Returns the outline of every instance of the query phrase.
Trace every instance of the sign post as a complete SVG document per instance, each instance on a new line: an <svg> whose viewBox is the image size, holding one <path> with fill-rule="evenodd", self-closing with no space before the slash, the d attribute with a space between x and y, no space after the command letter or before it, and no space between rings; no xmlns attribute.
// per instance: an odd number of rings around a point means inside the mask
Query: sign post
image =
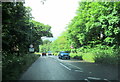
<svg viewBox="0 0 120 82"><path fill-rule="evenodd" d="M30 47L29 50L29 52L34 52L34 49L32 44L28 47Z"/></svg>
<svg viewBox="0 0 120 82"><path fill-rule="evenodd" d="M34 52L34 48L29 48L29 52Z"/></svg>

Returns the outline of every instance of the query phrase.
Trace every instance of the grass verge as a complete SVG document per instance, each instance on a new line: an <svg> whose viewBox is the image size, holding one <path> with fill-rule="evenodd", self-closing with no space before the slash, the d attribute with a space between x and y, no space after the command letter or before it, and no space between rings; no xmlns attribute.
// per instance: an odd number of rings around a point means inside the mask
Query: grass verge
<svg viewBox="0 0 120 82"><path fill-rule="evenodd" d="M31 64L36 61L37 58L38 60L39 56L40 55L30 54L26 54L22 56L18 56L20 57L13 55L15 54L10 54L5 57L3 57L3 63L2 61L3 64L2 69L3 67L2 72L3 70L2 74L3 72L2 79L3 80L18 80L23 72L26 71Z"/></svg>
<svg viewBox="0 0 120 82"><path fill-rule="evenodd" d="M81 59L81 58L86 61L91 62L99 63L106 64L112 64L117 65L119 60L120 49L119 48L117 49L113 49L115 48L104 46L106 47L100 46L99 47L89 48L80 48L78 52L76 53L70 53L70 56L73 58L77 59Z"/></svg>

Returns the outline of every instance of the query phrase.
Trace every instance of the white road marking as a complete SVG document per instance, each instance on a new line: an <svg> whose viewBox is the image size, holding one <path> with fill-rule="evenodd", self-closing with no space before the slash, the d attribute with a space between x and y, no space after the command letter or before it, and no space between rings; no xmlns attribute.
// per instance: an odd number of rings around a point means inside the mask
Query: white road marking
<svg viewBox="0 0 120 82"><path fill-rule="evenodd" d="M101 78L91 77L87 77L89 78L86 80L90 81L88 79L93 80L102 80ZM102 79L104 80L110 82L108 79Z"/></svg>
<svg viewBox="0 0 120 82"><path fill-rule="evenodd" d="M88 79L84 79L85 81L90 82Z"/></svg>
<svg viewBox="0 0 120 82"><path fill-rule="evenodd" d="M103 79L106 81L111 82L107 79Z"/></svg>
<svg viewBox="0 0 120 82"><path fill-rule="evenodd" d="M67 64L70 65L80 70L81 70L83 69L79 67L71 64ZM60 63L61 65L70 70L71 70L71 69L64 65L65 64ZM57 61L64 62L64 60L58 59L53 61ZM52 57L51 56L51 58L52 58Z"/></svg>
<svg viewBox="0 0 120 82"><path fill-rule="evenodd" d="M92 77L88 77L88 79L97 80L101 80L101 78Z"/></svg>
<svg viewBox="0 0 120 82"><path fill-rule="evenodd" d="M74 71L78 72L82 72L84 71L76 70Z"/></svg>
<svg viewBox="0 0 120 82"><path fill-rule="evenodd" d="M83 69L81 68L80 68L74 65L70 64L68 64L81 70Z"/></svg>
<svg viewBox="0 0 120 82"><path fill-rule="evenodd" d="M71 70L71 69L64 65L65 64L60 63L60 65L64 66L66 69Z"/></svg>

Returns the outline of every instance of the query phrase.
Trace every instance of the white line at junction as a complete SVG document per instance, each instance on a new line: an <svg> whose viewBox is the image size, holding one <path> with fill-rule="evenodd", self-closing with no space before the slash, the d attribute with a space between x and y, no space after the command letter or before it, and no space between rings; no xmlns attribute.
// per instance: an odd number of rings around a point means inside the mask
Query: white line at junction
<svg viewBox="0 0 120 82"><path fill-rule="evenodd" d="M77 72L82 72L84 71L78 70L74 70Z"/></svg>
<svg viewBox="0 0 120 82"><path fill-rule="evenodd" d="M88 77L88 79L97 80L101 80L101 78L92 77Z"/></svg>
<svg viewBox="0 0 120 82"><path fill-rule="evenodd" d="M77 69L81 70L83 69L79 67L71 64L68 65L70 65L77 68Z"/></svg>
<svg viewBox="0 0 120 82"><path fill-rule="evenodd" d="M61 62L60 65L61 65L67 69L70 70L72 70L63 64Z"/></svg>

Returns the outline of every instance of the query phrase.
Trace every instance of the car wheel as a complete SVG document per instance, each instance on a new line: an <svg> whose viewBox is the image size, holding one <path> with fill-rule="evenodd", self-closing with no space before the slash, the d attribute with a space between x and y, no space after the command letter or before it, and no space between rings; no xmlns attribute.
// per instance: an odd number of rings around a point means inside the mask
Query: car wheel
<svg viewBox="0 0 120 82"><path fill-rule="evenodd" d="M70 57L67 58L70 59Z"/></svg>

